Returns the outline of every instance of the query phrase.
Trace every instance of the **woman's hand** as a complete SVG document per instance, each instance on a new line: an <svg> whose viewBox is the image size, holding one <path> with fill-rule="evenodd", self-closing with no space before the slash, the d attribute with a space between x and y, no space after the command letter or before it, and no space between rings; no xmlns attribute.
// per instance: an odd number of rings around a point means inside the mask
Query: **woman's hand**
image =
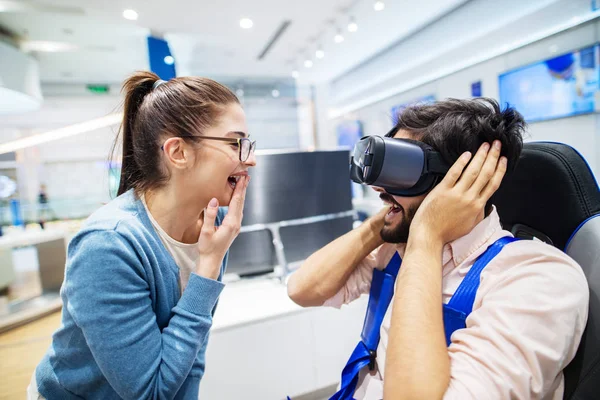
<svg viewBox="0 0 600 400"><path fill-rule="evenodd" d="M220 226L215 226L215 221L217 214L219 205L216 198L212 199L205 210L198 243L199 253L199 258L196 273L201 276L212 279L217 279L219 275L223 259L225 254L240 231L243 215L243 211L246 192L247 187L250 177L247 176L240 179L237 183L229 205L229 209L227 214Z"/></svg>
<svg viewBox="0 0 600 400"><path fill-rule="evenodd" d="M495 141L491 148L487 142L482 145L470 163L471 156L469 152L463 154L454 164L443 179L426 197L418 209L410 227L409 241L414 240L423 240L440 244L446 244L469 233L481 219L486 203L498 188L506 171L507 161L506 157L500 157L500 141Z"/></svg>

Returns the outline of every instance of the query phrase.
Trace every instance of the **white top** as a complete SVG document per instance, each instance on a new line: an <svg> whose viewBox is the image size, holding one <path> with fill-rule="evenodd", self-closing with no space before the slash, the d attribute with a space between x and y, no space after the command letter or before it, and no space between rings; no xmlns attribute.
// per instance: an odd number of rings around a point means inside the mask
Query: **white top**
<svg viewBox="0 0 600 400"><path fill-rule="evenodd" d="M586 279L579 265L560 250L538 241L523 240L508 245L482 271L472 313L467 317L465 329L458 330L452 335L448 353L450 360L450 383L443 400L485 399L554 400L563 399L564 383L563 370L573 358L577 350L587 319L589 300L589 291ZM443 279L443 303L448 302L479 255L498 239L511 233L502 230L495 207L493 212L465 236L446 245L443 252L443 264L440 269ZM397 250L402 257L405 245L384 244L360 263L339 293L325 303L329 306L340 307L369 292L374 268L383 269ZM362 370L354 397L360 400L378 400L383 398L383 379L395 379L385 375L385 362L393 304L393 299L381 326L375 371Z"/></svg>
<svg viewBox="0 0 600 400"><path fill-rule="evenodd" d="M179 277L181 293L186 288L191 273L195 270L199 257L198 243L188 244L177 241L169 236L160 226L156 220L154 219L147 206L144 196L141 196L141 200L145 208L149 218L154 228L162 242L173 258L180 271Z"/></svg>

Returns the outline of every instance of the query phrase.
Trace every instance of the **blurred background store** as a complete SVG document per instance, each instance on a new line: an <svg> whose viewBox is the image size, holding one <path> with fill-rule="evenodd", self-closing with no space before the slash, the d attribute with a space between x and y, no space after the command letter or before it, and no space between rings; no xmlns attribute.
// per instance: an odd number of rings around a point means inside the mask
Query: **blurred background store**
<svg viewBox="0 0 600 400"><path fill-rule="evenodd" d="M361 327L365 301L341 310L301 310L285 296L284 276L310 253L351 228L380 207L380 200L369 190L349 182L347 172L348 148L364 135L384 135L393 125L395 116L409 104L453 98L491 97L518 107L530 123L527 140L559 141L574 146L586 159L595 175L600 171L600 4L590 0L385 0L335 0L323 1L231 0L224 2L181 0L0 0L0 297L0 399L23 398L31 373L49 344L52 332L60 325L60 290L67 244L87 216L115 196L120 170L119 149L109 158L121 118L121 82L135 70L153 70L163 79L192 75L210 77L230 87L243 103L252 137L259 143L259 162L247 206L243 232L233 249L228 281L215 322L200 397L211 399L280 399L288 395L301 399L322 399L332 392ZM251 371L243 355L249 338L254 341L256 356L268 361L266 371Z"/></svg>

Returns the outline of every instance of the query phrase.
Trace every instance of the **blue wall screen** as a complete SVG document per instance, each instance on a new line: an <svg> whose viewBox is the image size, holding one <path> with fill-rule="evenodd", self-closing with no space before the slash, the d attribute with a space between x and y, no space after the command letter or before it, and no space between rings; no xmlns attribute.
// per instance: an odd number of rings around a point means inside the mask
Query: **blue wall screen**
<svg viewBox="0 0 600 400"><path fill-rule="evenodd" d="M524 115L527 121L538 121L595 112L596 107L595 100L596 93L599 89L599 48L597 44L580 50L526 66L500 75L499 80L499 90L500 100L502 104L508 103Z"/></svg>

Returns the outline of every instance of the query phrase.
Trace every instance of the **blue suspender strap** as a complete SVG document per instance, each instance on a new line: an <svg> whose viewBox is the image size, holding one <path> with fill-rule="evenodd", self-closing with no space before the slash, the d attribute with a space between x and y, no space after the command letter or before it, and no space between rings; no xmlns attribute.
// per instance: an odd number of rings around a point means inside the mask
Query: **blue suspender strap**
<svg viewBox="0 0 600 400"><path fill-rule="evenodd" d="M517 240L511 237L505 237L498 240L487 248L487 249L475 262L448 303L443 306L444 327L447 345L449 346L451 342L451 336L457 330L466 328L466 319L471 312L478 288L480 284L480 275L482 271L487 265L502 249L507 244Z"/></svg>
<svg viewBox="0 0 600 400"><path fill-rule="evenodd" d="M395 278L397 275L399 271L402 262L401 258L397 252L395 252L394 255L384 270L384 272L391 275Z"/></svg>
<svg viewBox="0 0 600 400"><path fill-rule="evenodd" d="M361 336L361 340L356 347L342 372L342 377L340 390L331 397L330 400L350 400L355 392L360 371L367 366L374 368L377 347L380 339L380 330L385 314L393 296L394 286L395 280L401 264L401 258L396 252L384 271L375 269L373 275L368 307Z"/></svg>
<svg viewBox="0 0 600 400"><path fill-rule="evenodd" d="M471 311L480 282L480 275L482 271L487 265L501 250L507 244L517 240L512 237L503 237L492 244L488 248L475 262L448 303L450 307L463 312L468 315Z"/></svg>
<svg viewBox="0 0 600 400"><path fill-rule="evenodd" d="M397 252L384 271L374 270L368 307L362 332L361 339L342 372L342 381L340 390L332 396L329 400L352 400L358 381L359 372L366 366L374 363L377 348L380 337L380 327L390 302L393 296L395 280L401 264L401 260ZM487 265L502 249L505 245L518 239L510 237L504 237L492 244L476 261L447 305L444 305L444 320L445 332L448 345L450 344L450 337L455 330L464 328L466 318L472 310L473 303L479 286L481 272Z"/></svg>

